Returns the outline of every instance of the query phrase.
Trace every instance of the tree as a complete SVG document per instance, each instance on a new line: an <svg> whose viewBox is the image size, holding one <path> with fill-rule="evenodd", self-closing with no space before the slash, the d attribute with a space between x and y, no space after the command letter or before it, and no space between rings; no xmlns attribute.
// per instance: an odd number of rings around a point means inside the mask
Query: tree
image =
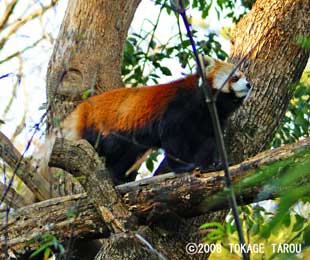
<svg viewBox="0 0 310 260"><path fill-rule="evenodd" d="M235 161L240 161L266 148L271 140L282 119L294 90L308 61L309 55L309 49L302 48L297 39L310 36L308 28L304 27L307 21L303 19L304 15L300 10L307 10L309 2L291 1L272 1L270 5L263 1L256 1L252 10L239 22L232 39L232 51L231 55L232 59L236 61L245 56L247 52L257 44L242 68L252 80L254 87L251 97L253 101L248 103L232 117L229 132L234 134L229 136L229 147L232 149L231 154ZM265 19L262 15L268 13L273 14ZM246 135L242 132L246 129Z"/></svg>
<svg viewBox="0 0 310 260"><path fill-rule="evenodd" d="M276 0L269 1L257 0L250 13L243 18L237 26L233 43L232 57L236 60L245 56L250 49L258 43L249 56L244 66L248 76L254 86L254 97L248 102L246 107L235 115L231 122L229 133L235 133L228 136L228 143L233 144L231 154L235 162L239 161L262 150L270 140L287 106L293 90L288 87L299 79L309 57L309 53L295 43L296 37L309 37L309 20L303 13L310 8L310 1ZM139 1L129 0L116 2L104 0L82 1L69 1L67 10L49 67L47 83L50 108L49 123L52 127L70 111L85 90L89 90L95 93L121 86L121 59L123 51L123 44L132 18ZM161 211L168 212L162 215L166 223L157 219L156 224L149 226L143 226L132 212L127 209L113 187L112 183L102 170L93 177L83 184L90 198L95 199L94 204L99 214L108 226L108 230L116 232L108 240L104 240L103 246L95 259L158 259L162 254L172 259L189 259L184 250L188 242L198 241L200 237L196 232L201 223L212 220L222 221L226 215L226 211L213 213L206 216L186 219L180 219L166 208L154 208L154 215ZM94 165L90 164L89 168L95 171L100 163L93 154ZM270 99L266 99L266 93L271 92L271 86L276 93L270 95ZM146 240L154 247L150 250L146 250L147 245ZM275 19L270 23L270 14L274 15ZM201 259L207 258L207 255L200 255ZM249 28L253 35L248 36ZM96 186L89 185L97 182ZM129 229L125 224L130 224ZM287 55L283 55L284 49ZM276 68L274 64L280 64Z"/></svg>

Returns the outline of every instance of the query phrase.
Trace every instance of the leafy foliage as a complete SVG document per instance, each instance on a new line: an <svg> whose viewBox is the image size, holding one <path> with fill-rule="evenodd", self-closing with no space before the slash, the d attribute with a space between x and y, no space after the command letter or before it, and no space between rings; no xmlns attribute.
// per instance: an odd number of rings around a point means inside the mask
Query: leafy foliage
<svg viewBox="0 0 310 260"><path fill-rule="evenodd" d="M304 215L303 212L285 210L281 217L284 221L278 223L277 227L269 228L270 223L276 218L278 213L276 203L270 211L256 203L255 205L251 205L240 207L240 218L243 219L243 228L247 244L251 246L255 245L259 245L262 251L255 252L251 251L251 259L262 259L263 256L266 259L295 259L297 253L301 252L304 256L307 255L307 248L310 244L309 237L310 233L309 222L309 215ZM220 243L222 250L219 252L214 252L209 259L236 259L231 257L233 255L238 256L238 260L241 256L240 252L235 252L230 245L238 245L238 239L236 227L234 223L234 219L230 213L224 224L213 222L202 225L200 228L207 232L208 232L203 241L209 243ZM294 245L296 250L290 250L293 252L281 252L281 247L286 244ZM305 204L299 203L299 205L309 207L309 204Z"/></svg>
<svg viewBox="0 0 310 260"><path fill-rule="evenodd" d="M141 85L145 85L150 82L157 84L160 77L160 75L170 76L173 74L168 67L162 65L163 61L166 59L178 60L181 67L186 68L192 72L194 68L193 56L189 40L179 30L178 34L171 38L170 42L168 42L161 44L154 37L149 44L146 51L143 48L144 40L148 35L141 35L134 33L127 38L124 51L123 59L122 72L124 83L134 86ZM200 52L210 56L214 53L220 59L224 59L228 56L222 49L221 45L214 33L208 33L204 39L197 42L198 49Z"/></svg>
<svg viewBox="0 0 310 260"><path fill-rule="evenodd" d="M145 85L148 83L153 83L157 84L161 75L168 76L172 75L171 70L166 66L162 65L164 60L178 60L181 67L193 72L194 68L194 63L192 51L189 40L183 31L178 16L173 12L173 8L168 5L166 0L158 0L154 3L161 6L161 8L155 23L150 31L143 31L131 33L127 39L125 45L123 57L122 73L124 83L132 86ZM209 0L207 1L197 0L185 1L185 7L189 7L200 12L202 18L208 17L212 4L217 11L219 17L222 16L224 10L229 11L225 16L230 18L234 21L238 20L241 16L235 17L236 0L217 0L216 2ZM203 39L199 39L197 35L197 31L193 30L193 34L196 39L198 51L210 56L215 56L219 59L224 60L228 56L223 50L218 36L213 32L205 33ZM160 19L163 14L164 9L168 15L176 15L178 27L178 32L167 41L163 43L160 39L157 39L155 35ZM242 14L249 10L245 8Z"/></svg>
<svg viewBox="0 0 310 260"><path fill-rule="evenodd" d="M262 245L264 254L267 259L294 259L295 255L301 251L303 255L307 255L310 246L308 237L309 233L310 215L310 200L309 196L310 184L304 184L296 189L301 180L305 178L304 173L310 169L310 160L308 151L303 151L296 154L288 160L278 161L257 171L255 175L240 182L234 187L236 191L245 189L262 182L267 183L261 190L259 196L265 197L276 192L280 195L279 199L272 201L267 201L240 207L240 217L243 221L244 234L246 234L246 242L251 245L256 244ZM226 259L223 255L227 255L227 259L232 253L229 244L238 244L238 237L232 214L229 214L227 219L222 228L222 238L217 240L226 251L220 256L216 254L210 259ZM282 245L293 245L297 251L283 252ZM211 242L209 234L203 240L207 242ZM261 252L252 258L254 259L262 257ZM213 230L206 230L212 234ZM237 256L240 252L235 252ZM210 223L214 226L214 222ZM204 227L209 228L205 224Z"/></svg>
<svg viewBox="0 0 310 260"><path fill-rule="evenodd" d="M270 146L275 148L280 146L284 144L293 143L301 138L310 137L310 71L305 71L300 82L296 87L292 98L289 104L287 111L275 136ZM306 50L310 49L310 37L299 37L295 40L300 46Z"/></svg>
<svg viewBox="0 0 310 260"><path fill-rule="evenodd" d="M152 173L155 168L155 167L154 163L158 161L158 155L162 154L162 151L160 150L155 150L157 151L153 151L147 158L145 162L146 164L147 169Z"/></svg>
<svg viewBox="0 0 310 260"><path fill-rule="evenodd" d="M304 83L300 83L296 88L293 97L290 102L288 109L276 134L272 142L271 147L278 147L284 144L293 143L301 138L310 136L310 85ZM310 80L310 72L304 74L306 79Z"/></svg>
<svg viewBox="0 0 310 260"><path fill-rule="evenodd" d="M297 43L303 48L307 50L310 50L310 37L298 37L297 39Z"/></svg>
<svg viewBox="0 0 310 260"><path fill-rule="evenodd" d="M153 83L157 84L161 75L168 76L172 75L171 70L166 66L162 65L163 61L172 60L178 60L181 67L193 72L195 65L189 40L183 31L178 16L174 13L173 8L169 5L167 0L156 0L155 4L161 7L153 27L150 31L143 31L131 33L127 39L124 48L122 70L123 79L124 83L132 86L145 85L148 83ZM249 3L243 5L243 10L241 13L236 11L238 5L236 0L219 0L215 1L207 0L194 0L190 1L185 1L185 8L191 7L192 10L198 10L202 18L206 18L209 14L211 7L215 8L219 18L224 16L231 19L235 22L248 11ZM193 30L193 34L196 39L198 51L210 56L215 56L219 59L224 60L229 56L223 50L218 36L213 32L206 32L202 40L197 37L197 31ZM169 15L176 15L178 27L178 32L167 41L163 43L160 39L157 39L155 35L159 22L164 10Z"/></svg>
<svg viewBox="0 0 310 260"><path fill-rule="evenodd" d="M53 254L53 250L60 252L61 254L65 252L65 250L62 244L59 243L56 237L50 234L43 234L41 238L41 243L40 247L31 254L30 259L43 253L43 259L49 259L49 257Z"/></svg>

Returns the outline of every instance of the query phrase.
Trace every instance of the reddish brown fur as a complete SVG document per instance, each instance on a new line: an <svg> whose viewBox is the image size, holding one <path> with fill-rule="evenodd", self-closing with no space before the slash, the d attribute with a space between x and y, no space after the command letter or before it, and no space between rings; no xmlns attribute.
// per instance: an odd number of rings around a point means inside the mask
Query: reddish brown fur
<svg viewBox="0 0 310 260"><path fill-rule="evenodd" d="M183 79L166 84L149 87L133 88L123 88L104 93L100 95L89 98L78 106L74 113L77 113L77 131L80 136L83 130L92 127L104 134L106 134L112 131L130 131L144 126L153 120L161 117L169 102L175 97L175 93L178 87L192 88L196 87L197 75L191 75Z"/></svg>
<svg viewBox="0 0 310 260"><path fill-rule="evenodd" d="M215 81L214 83L215 77L219 72L220 70L223 74L224 72L227 76L234 68L234 65L229 63L224 62L217 60L215 60L212 68L208 73L207 78L209 81L211 85L211 86L215 86ZM228 87L230 91L231 89L231 84L232 86L231 78L228 83Z"/></svg>

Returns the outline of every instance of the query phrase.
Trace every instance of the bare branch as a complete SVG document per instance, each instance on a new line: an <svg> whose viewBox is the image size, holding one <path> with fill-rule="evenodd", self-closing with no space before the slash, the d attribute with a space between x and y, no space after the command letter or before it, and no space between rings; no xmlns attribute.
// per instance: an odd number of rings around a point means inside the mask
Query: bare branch
<svg viewBox="0 0 310 260"><path fill-rule="evenodd" d="M1 18L0 16L0 31L3 30L3 29L7 23L7 22L9 19L11 15L12 14L15 7L18 2L18 0L12 0L7 6L2 16Z"/></svg>
<svg viewBox="0 0 310 260"><path fill-rule="evenodd" d="M14 100L16 97L16 93L17 89L20 85L21 80L21 76L23 67L23 63L21 57L19 56L17 56L18 60L18 69L16 73L14 74L16 74L15 78L15 82L12 87L12 92L8 101L5 107L4 111L2 115L3 118L7 118L6 117L8 113L9 112ZM14 141L13 139L12 142Z"/></svg>
<svg viewBox="0 0 310 260"><path fill-rule="evenodd" d="M30 45L19 51L13 53L1 60L0 61L0 66L3 62L4 63L22 54L28 50L34 47L44 39L46 37L42 37L40 38L36 41L34 42Z"/></svg>
<svg viewBox="0 0 310 260"><path fill-rule="evenodd" d="M42 7L38 9L27 16L19 19L14 23L13 23L8 31L0 40L0 48L1 50L8 39L9 39L11 35L12 35L25 24L30 21L42 15L43 14L52 7L55 6L58 1L59 0L52 0L49 5L44 6L40 6Z"/></svg>
<svg viewBox="0 0 310 260"><path fill-rule="evenodd" d="M14 167L21 155L20 153L14 146L6 136L1 132L0 133L0 156L11 168L15 168Z"/></svg>
<svg viewBox="0 0 310 260"><path fill-rule="evenodd" d="M29 202L25 201L25 199L23 197L16 193L17 192L13 189L10 189L5 199L5 203L11 207L15 209L31 204ZM0 183L0 194L3 194L7 188L8 187L1 182Z"/></svg>
<svg viewBox="0 0 310 260"><path fill-rule="evenodd" d="M33 193L38 200L42 200L50 198L50 185L41 175L35 174L36 170L25 160L23 160L20 165L19 169L17 170L16 174ZM6 136L0 131L0 157L14 170L21 157L20 153L14 146Z"/></svg>

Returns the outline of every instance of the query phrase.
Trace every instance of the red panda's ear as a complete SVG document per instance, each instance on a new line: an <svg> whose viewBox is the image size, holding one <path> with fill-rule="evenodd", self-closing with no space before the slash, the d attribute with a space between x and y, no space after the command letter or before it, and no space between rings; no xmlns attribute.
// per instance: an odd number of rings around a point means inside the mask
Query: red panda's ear
<svg viewBox="0 0 310 260"><path fill-rule="evenodd" d="M215 63L215 60L212 58L208 56L203 56L202 60L203 59L205 69L207 70L213 67Z"/></svg>
<svg viewBox="0 0 310 260"><path fill-rule="evenodd" d="M210 70L211 72L211 70L215 63L215 60L212 58L208 56L206 56L200 55L199 57L201 65L202 63L204 68L204 69L207 74Z"/></svg>

